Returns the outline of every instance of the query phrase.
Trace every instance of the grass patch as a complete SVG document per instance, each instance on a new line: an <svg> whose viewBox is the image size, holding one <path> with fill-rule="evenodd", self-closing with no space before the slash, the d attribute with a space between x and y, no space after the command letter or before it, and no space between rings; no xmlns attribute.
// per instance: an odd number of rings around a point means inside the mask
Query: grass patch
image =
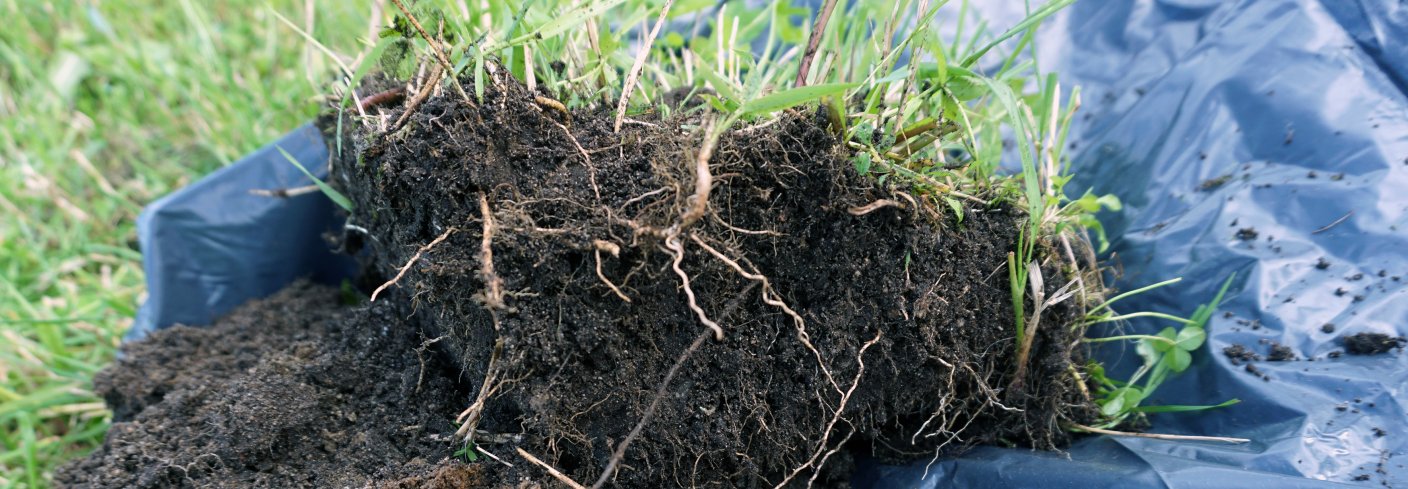
<svg viewBox="0 0 1408 489"><path fill-rule="evenodd" d="M145 290L140 254L135 248L135 218L144 204L236 159L311 118L335 64L272 14L262 3L134 0L95 2L40 2L0 0L0 12L9 24L0 31L0 209L7 217L0 219L0 487L45 487L54 467L101 444L110 414L88 388L93 374L111 360ZM319 2L311 34L332 51L357 53L368 30L369 6L359 2ZM274 1L271 9L304 26L309 25L302 2Z"/></svg>

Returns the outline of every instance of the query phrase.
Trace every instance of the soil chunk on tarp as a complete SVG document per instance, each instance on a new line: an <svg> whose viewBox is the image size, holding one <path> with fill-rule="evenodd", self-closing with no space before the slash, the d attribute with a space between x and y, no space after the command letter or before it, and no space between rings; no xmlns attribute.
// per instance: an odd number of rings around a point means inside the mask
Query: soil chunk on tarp
<svg viewBox="0 0 1408 489"><path fill-rule="evenodd" d="M710 116L694 113L676 121L638 114L617 133L607 110L563 112L535 102L535 94L511 81L494 81L481 103L469 104L452 95L433 96L395 133L348 114L332 175L356 206L352 219L370 235L349 234L348 246L370 245L368 271L383 281L405 273L383 293L456 360L475 394L461 399L461 408L483 398L476 439L514 433L525 448L583 483L590 484L655 400L666 374L706 329L704 318L719 324L723 339L708 338L682 365L612 479L621 488L700 483L771 486L791 476L845 484L853 454L896 460L926 458L984 442L1050 448L1068 441L1062 422L1086 422L1092 413L1069 371L1080 330L1071 327L1080 313L1073 300L1047 308L1021 386L1014 386L1014 315L1005 266L1025 216L1001 206L967 204L961 222L930 197L887 186L855 170L848 151L827 129L825 118L794 110L774 122L725 132L708 161L712 182L706 213L686 219L698 193L700 138L695 128ZM1069 280L1052 266L1043 268L1048 295ZM334 156L339 124L324 122ZM377 108L396 121L404 108Z"/></svg>
<svg viewBox="0 0 1408 489"><path fill-rule="evenodd" d="M114 413L114 422L103 445L89 456L62 467L55 476L56 486L76 488L268 487L454 487L460 482L486 481L483 465L469 465L452 460L453 411L461 408L466 392L436 354L417 352L422 342L414 330L400 326L388 307L350 308L342 305L339 290L300 282L265 300L250 302L208 328L172 327L123 347L123 357L95 377L95 392L104 397Z"/></svg>

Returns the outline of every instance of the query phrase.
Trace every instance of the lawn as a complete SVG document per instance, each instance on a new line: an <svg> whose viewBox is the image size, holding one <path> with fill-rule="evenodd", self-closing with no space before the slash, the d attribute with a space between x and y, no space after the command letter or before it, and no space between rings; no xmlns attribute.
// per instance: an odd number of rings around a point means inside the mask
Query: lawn
<svg viewBox="0 0 1408 489"><path fill-rule="evenodd" d="M45 487L54 468L100 444L111 415L90 389L91 377L112 359L145 291L134 221L143 205L262 145L313 116L321 90L335 66L331 59L275 13L310 32L325 48L338 53L360 53L374 2L340 2L252 1L139 0L50 2L0 0L6 27L0 30L0 214L0 330L0 487Z"/></svg>

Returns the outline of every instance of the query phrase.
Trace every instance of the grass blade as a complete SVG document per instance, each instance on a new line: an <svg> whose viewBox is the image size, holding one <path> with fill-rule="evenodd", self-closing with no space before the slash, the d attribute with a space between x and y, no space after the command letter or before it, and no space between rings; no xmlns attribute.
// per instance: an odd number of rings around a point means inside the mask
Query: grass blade
<svg viewBox="0 0 1408 489"><path fill-rule="evenodd" d="M856 83L831 83L806 86L776 92L747 102L739 108L742 115L752 115L773 112L805 103L818 100L826 96L838 94L860 85Z"/></svg>
<svg viewBox="0 0 1408 489"><path fill-rule="evenodd" d="M315 176L290 154L281 147L276 147L285 158L309 178L310 178L317 187L334 202L349 212L353 212L354 207L351 201L341 193L320 179Z"/></svg>

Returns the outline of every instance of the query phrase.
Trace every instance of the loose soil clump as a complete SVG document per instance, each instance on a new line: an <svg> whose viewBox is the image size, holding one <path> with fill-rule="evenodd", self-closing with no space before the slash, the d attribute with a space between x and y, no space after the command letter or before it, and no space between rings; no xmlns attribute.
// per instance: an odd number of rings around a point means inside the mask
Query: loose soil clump
<svg viewBox="0 0 1408 489"><path fill-rule="evenodd" d="M729 130L710 148L694 129L713 117L698 111L668 120L642 113L615 133L608 109L566 112L549 102L560 94L530 90L499 75L490 76L483 100L471 105L453 95L430 97L393 133L375 119L400 120L406 109L380 106L366 120L345 112L340 136L331 117L323 122L334 158L332 179L355 204L352 220L370 234L349 234L344 245L364 258L372 282L389 284L377 293L413 324L400 326L436 339L471 389L452 408L477 443L500 455L522 449L588 486L599 479L621 487L846 484L855 455L894 461L927 458L985 443L1054 449L1068 442L1067 422L1088 423L1096 411L1069 367L1082 365L1077 321L1084 312L1074 299L1045 309L1022 381L1015 383L1014 315L1005 267L1025 216L1003 205L967 207L961 223L925 198L856 173L845 149L818 114L792 110L773 122ZM1048 296L1067 281L1059 261L1043 266ZM519 467L538 468L516 456Z"/></svg>
<svg viewBox="0 0 1408 489"><path fill-rule="evenodd" d="M452 458L453 411L461 408L468 389L446 374L447 361L424 349L416 331L403 327L385 304L358 308L345 307L337 289L298 283L269 298L247 304L208 328L178 326L153 333L146 339L124 345L122 358L95 377L95 392L104 397L115 416L104 444L89 456L62 467L54 477L56 486L75 488L260 487L448 487L489 487L493 477L510 477L508 473L488 474L484 465L468 465Z"/></svg>
<svg viewBox="0 0 1408 489"><path fill-rule="evenodd" d="M1396 337L1381 333L1363 332L1346 336L1341 339L1347 353L1354 355L1372 355L1385 353L1402 347L1408 340L1402 337Z"/></svg>

